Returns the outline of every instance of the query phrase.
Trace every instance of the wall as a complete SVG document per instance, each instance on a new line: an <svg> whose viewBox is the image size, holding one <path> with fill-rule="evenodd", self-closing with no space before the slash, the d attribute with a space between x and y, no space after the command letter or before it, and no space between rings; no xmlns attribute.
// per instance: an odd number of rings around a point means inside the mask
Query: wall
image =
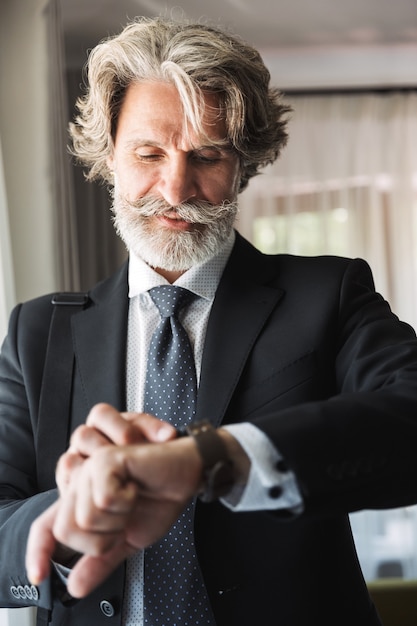
<svg viewBox="0 0 417 626"><path fill-rule="evenodd" d="M357 45L349 47L338 46L332 47L319 46L281 49L277 50L265 49L260 52L271 73L272 82L283 91L306 91L363 89L367 90L387 88L391 89L416 88L417 44L405 45L376 46Z"/></svg>
<svg viewBox="0 0 417 626"><path fill-rule="evenodd" d="M0 73L1 79L0 102L0 134L3 157L5 195L10 229L12 265L9 270L13 275L16 300L20 301L56 289L54 237L54 221L49 154L50 150L48 127L48 70L46 0L0 0ZM0 609L0 626L33 626L35 614L34 609Z"/></svg>
<svg viewBox="0 0 417 626"><path fill-rule="evenodd" d="M0 73L2 85L0 96L0 133L4 163L4 176L9 218L16 298L20 301L52 290L56 287L52 190L51 171L49 158L50 146L48 127L49 111L48 92L48 78L47 21L45 11L48 0L0 0Z"/></svg>

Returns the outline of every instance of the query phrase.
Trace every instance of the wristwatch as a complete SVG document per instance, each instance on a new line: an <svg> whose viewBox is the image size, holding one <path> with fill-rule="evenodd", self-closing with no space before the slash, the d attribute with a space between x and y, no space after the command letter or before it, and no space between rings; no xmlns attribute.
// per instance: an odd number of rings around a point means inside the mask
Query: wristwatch
<svg viewBox="0 0 417 626"><path fill-rule="evenodd" d="M205 502L212 502L224 496L230 491L234 484L234 468L232 460L229 457L227 448L222 439L213 426L208 421L192 422L185 427L177 430L178 436L192 436L196 442L203 464L203 476L204 480L203 491L199 494L199 498Z"/></svg>

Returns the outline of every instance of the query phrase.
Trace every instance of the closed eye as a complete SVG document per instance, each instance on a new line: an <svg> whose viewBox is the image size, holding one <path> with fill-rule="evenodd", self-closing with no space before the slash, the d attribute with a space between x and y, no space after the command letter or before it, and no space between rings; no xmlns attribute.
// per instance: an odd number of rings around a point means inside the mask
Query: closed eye
<svg viewBox="0 0 417 626"><path fill-rule="evenodd" d="M192 156L194 160L203 164L209 164L207 165L219 163L218 162L222 159L219 155L215 156L209 156L198 154Z"/></svg>
<svg viewBox="0 0 417 626"><path fill-rule="evenodd" d="M196 161L201 163L210 165L211 164L215 164L222 160L226 154L224 151L214 148L204 148L202 149L196 150L192 152L192 158Z"/></svg>
<svg viewBox="0 0 417 626"><path fill-rule="evenodd" d="M144 162L151 162L160 160L162 157L162 155L157 153L145 153L147 154L136 153L136 157L139 161Z"/></svg>

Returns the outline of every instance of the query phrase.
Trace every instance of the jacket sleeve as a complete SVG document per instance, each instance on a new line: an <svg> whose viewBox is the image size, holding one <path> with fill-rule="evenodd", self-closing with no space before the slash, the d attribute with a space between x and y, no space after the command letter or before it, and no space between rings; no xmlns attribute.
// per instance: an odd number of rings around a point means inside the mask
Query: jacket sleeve
<svg viewBox="0 0 417 626"><path fill-rule="evenodd" d="M27 578L25 568L25 553L28 534L32 521L56 499L57 493L55 489L42 493L38 493L36 477L37 473L37 462L34 443L36 434L38 400L49 322L49 314L43 315L43 326L38 324L37 308L45 309L46 301L38 300L33 308L29 306L24 315L29 323L21 327L22 307L17 306L10 317L9 331L3 345L0 357L0 564L0 607L33 606L50 609L51 605L50 581L43 582L38 589L31 585Z"/></svg>
<svg viewBox="0 0 417 626"><path fill-rule="evenodd" d="M254 421L275 443L297 477L306 507L305 512L331 513L348 512L364 508L390 508L417 503L417 344L414 331L410 326L398 320L382 297L375 292L371 273L366 262L356 260L347 263L341 276L336 303L325 312L321 309L321 334L317 333L312 351L315 356L314 367L310 379L305 381L305 399L277 411L266 407ZM310 319L319 318L312 299L304 317L306 325Z"/></svg>

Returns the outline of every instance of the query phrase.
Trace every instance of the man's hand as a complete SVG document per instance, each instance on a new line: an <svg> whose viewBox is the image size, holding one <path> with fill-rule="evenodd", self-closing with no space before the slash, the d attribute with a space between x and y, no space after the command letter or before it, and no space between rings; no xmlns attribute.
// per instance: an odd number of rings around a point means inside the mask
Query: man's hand
<svg viewBox="0 0 417 626"><path fill-rule="evenodd" d="M68 555L68 547L72 550L71 555L82 554L72 569L68 579L68 592L75 597L84 597L106 578L126 557L158 540L165 535L192 497L200 491L202 486L202 460L193 437L174 439L176 432L173 427L146 414L122 415L107 405L100 405L88 418L86 425L75 431L68 451L58 462L57 479L60 491L60 499L33 523L29 536L26 561L29 578L35 584L39 584L49 573L51 559L59 559L63 545ZM219 429L235 467L237 482L245 483L249 469L249 462L242 448L227 431Z"/></svg>
<svg viewBox="0 0 417 626"><path fill-rule="evenodd" d="M93 407L88 416L85 424L78 427L72 434L68 451L62 455L58 463L56 473L56 481L61 494L65 492L66 486L69 481L73 471L82 464L95 451L102 447L110 445L125 445L152 442L163 442L176 438L176 431L173 426L148 414L128 413L120 413L109 405L102 403Z"/></svg>
<svg viewBox="0 0 417 626"><path fill-rule="evenodd" d="M199 489L202 464L198 451L192 439L187 438L158 444L145 444L130 446L104 446L96 451L74 471L63 495L57 502L33 523L29 536L27 552L27 567L29 577L34 584L39 583L49 572L49 561L53 556L57 541L83 554L71 571L68 581L68 592L75 597L83 597L100 583L127 557L139 549L146 547L166 534L190 499Z"/></svg>
<svg viewBox="0 0 417 626"><path fill-rule="evenodd" d="M89 572L92 572L92 581L96 580L98 585L113 568L136 548L126 545L121 549L114 535L115 513L110 516L112 523L107 531L98 533L78 526L74 514L75 506L79 511L83 508L79 503L83 499L88 501L88 486L85 476L91 469L84 467L91 455L101 449L132 444L141 444L167 441L176 437L176 431L172 426L147 414L119 413L108 405L101 404L94 407L87 419L86 425L79 427L72 436L70 448L60 459L57 470L57 483L62 497L34 522L29 537L26 562L29 576L36 585L49 575L51 558L63 564L73 561L78 552L74 545L88 543L92 552L103 551L105 545L109 547L102 564L95 554L94 561L85 556L81 558L78 569L80 577L82 570L85 574L85 582L88 583ZM131 482L123 491L122 499L131 498L136 486ZM55 528L61 528L62 534L56 535ZM112 553L110 549L112 544L117 553ZM87 539L89 530L93 536ZM84 562L87 558L86 568Z"/></svg>

